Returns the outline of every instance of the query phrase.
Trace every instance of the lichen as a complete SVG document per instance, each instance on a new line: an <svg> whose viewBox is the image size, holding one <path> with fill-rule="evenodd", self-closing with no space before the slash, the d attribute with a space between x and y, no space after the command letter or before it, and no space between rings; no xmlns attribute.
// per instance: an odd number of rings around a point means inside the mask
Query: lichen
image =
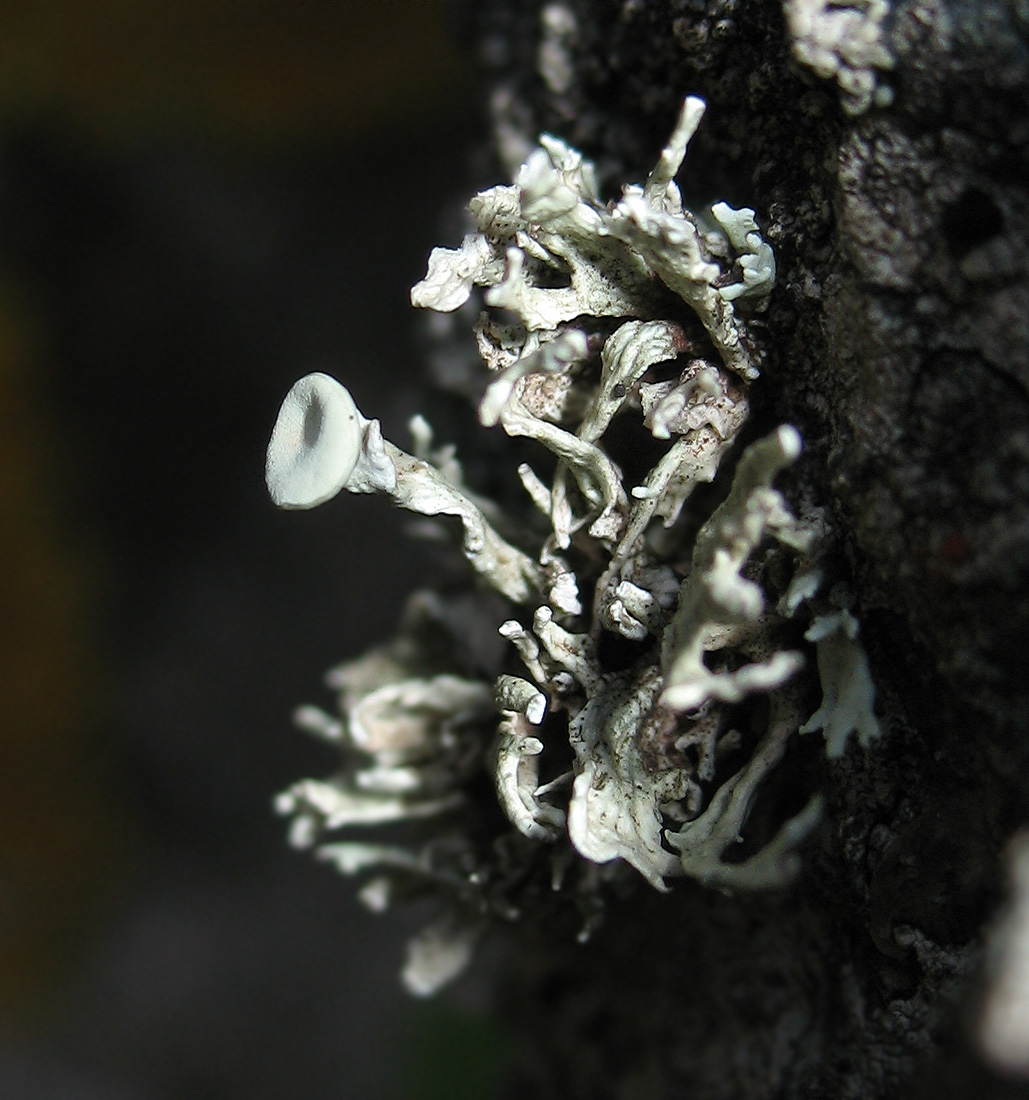
<svg viewBox="0 0 1029 1100"><path fill-rule="evenodd" d="M508 648L488 677L473 650L487 610L453 609L451 596L419 595L393 643L335 671L340 719L305 707L302 724L341 747L342 771L330 781L301 781L279 798L278 809L293 818L293 843L314 846L346 875L376 871L361 895L375 909L423 889L450 899L444 917L413 944L404 980L413 993L428 994L457 973L487 923L517 917L541 888L573 899L587 935L602 913L605 885L637 873L659 891L683 875L729 890L787 886L800 868L798 848L819 820L820 798L809 790L806 808L759 839L746 859L734 857L754 799L798 729L825 728L831 756L839 755L852 727L865 745L873 733L871 682L853 617L819 602L829 530L817 507L794 514L772 480L801 457L801 435L787 424L740 448L761 357L747 325L774 281L774 258L752 211L718 204L702 218L685 207L674 180L705 106L692 96L648 181L607 205L598 196L592 164L558 139L544 135L510 184L483 191L468 205L476 227L456 250L435 249L411 297L414 305L451 313L481 294L475 341L485 368L477 413L482 426L534 441L549 455L517 469L527 497L504 510L469 493L453 448L433 452L431 428L416 418L414 457L389 444L339 383L320 375L301 380L287 398L269 448L268 480L274 498L289 506L320 503L338 491L378 491L424 516L457 515L465 554L481 581L505 599L509 614L493 623ZM336 829L406 821L419 823L411 837L388 845L323 838ZM721 504L687 508L698 486L714 481L723 463L736 464ZM823 681L824 705L804 724L811 669L806 623ZM482 814L483 774L489 775L504 825ZM523 532L518 546L498 530ZM626 479L629 461L643 476Z"/></svg>
<svg viewBox="0 0 1029 1100"><path fill-rule="evenodd" d="M794 55L800 63L812 69L818 76L834 78L839 86L845 111L853 116L863 113L872 105L887 106L892 100L892 89L879 83L879 73L893 68L894 60L886 45L885 24L890 12L889 0L786 0L784 7Z"/></svg>
<svg viewBox="0 0 1029 1100"><path fill-rule="evenodd" d="M804 637L816 643L818 668L824 694L821 706L801 728L802 734L814 730L823 730L827 744L827 753L832 759L843 755L850 732L857 732L860 744L864 747L880 735L880 727L873 710L874 688L867 658L858 640L859 626L853 615L845 609L834 613L816 616Z"/></svg>
<svg viewBox="0 0 1029 1100"><path fill-rule="evenodd" d="M1029 833L1022 831L1011 840L1007 854L1009 885L1009 897L1006 907L994 924L987 946L986 981L975 1029L977 1043L987 1062L994 1068L1012 1079L1029 1080Z"/></svg>

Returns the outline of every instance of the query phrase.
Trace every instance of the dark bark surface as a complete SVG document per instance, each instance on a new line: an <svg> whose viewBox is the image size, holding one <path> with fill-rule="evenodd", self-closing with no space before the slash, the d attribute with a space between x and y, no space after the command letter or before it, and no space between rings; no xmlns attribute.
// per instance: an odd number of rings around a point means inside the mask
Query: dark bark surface
<svg viewBox="0 0 1029 1100"><path fill-rule="evenodd" d="M790 489L829 507L877 684L877 709L887 733L875 747L820 766L828 811L799 888L781 896L720 896L695 886L678 886L670 897L641 891L611 909L604 929L584 948L562 933L531 929L510 1007L533 1043L524 1071L537 1095L718 1098L1021 1095L1019 1084L990 1075L970 1042L986 928L1003 894L1002 854L1007 839L1029 816L1026 727L1029 588L1029 15L1015 2L894 3L881 28L892 65L874 73L885 94L860 114L847 114L837 84L796 61L782 7L764 0L568 0L575 27L559 40L570 80L544 79L539 61L546 5L468 2L460 10L482 57L499 124L529 136L548 129L592 157L607 188L642 178L667 136L685 93L703 96L709 109L680 179L687 196L753 207L778 260L778 283L757 329L767 358L752 397L759 421L796 423L807 451Z"/></svg>

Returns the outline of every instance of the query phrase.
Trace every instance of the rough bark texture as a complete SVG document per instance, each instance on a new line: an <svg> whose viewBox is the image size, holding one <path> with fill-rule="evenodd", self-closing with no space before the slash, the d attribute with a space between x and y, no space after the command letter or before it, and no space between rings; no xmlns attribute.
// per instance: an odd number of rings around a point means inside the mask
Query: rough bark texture
<svg viewBox="0 0 1029 1100"><path fill-rule="evenodd" d="M893 100L849 116L836 85L796 61L783 8L763 0L568 0L575 27L560 38L570 80L543 79L539 63L546 4L469 1L462 8L468 32L480 49L500 123L529 135L549 129L593 157L606 184L642 177L669 132L684 93L704 96L709 108L682 181L688 195L752 206L777 254L779 276L761 332L768 359L752 396L762 422L795 422L806 439L807 455L791 487L828 505L839 534L878 688L878 709L888 733L874 750L795 770L827 790L827 817L799 888L785 895L724 897L690 885L661 897L642 890L612 909L603 931L581 949L561 930L531 932L511 1006L536 1052L523 1071L536 1095L719 1098L1015 1095L1021 1086L988 1074L967 1035L980 988L978 969L989 920L1003 894L1002 854L1007 837L1026 821L1029 585L1029 14L1016 0L910 0L894 3L881 28L894 67L876 73Z"/></svg>

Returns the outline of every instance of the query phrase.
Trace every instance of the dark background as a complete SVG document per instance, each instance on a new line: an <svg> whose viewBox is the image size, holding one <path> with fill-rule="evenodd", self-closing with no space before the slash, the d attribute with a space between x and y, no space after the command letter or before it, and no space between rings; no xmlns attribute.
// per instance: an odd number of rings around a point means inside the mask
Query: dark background
<svg viewBox="0 0 1029 1100"><path fill-rule="evenodd" d="M405 594L428 579L421 555L402 540L400 519L382 501L351 497L311 513L277 513L264 496L263 450L281 398L295 378L315 368L337 374L401 446L420 362L418 321L406 300L432 246L459 234L453 203L473 182L466 151L479 132L475 94L439 3L270 0L0 0L0 1096L121 1100L484 1096L495 1039L473 980L437 1004L409 1002L398 988L403 939L425 915L365 913L351 885L287 846L270 800L296 778L330 772L332 756L291 727L291 710L304 701L330 705L322 672L391 633Z"/></svg>

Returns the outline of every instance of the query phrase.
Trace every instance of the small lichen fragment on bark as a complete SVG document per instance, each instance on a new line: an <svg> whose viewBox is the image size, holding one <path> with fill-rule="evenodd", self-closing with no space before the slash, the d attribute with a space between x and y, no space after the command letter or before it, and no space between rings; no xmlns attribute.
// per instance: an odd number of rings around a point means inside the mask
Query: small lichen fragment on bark
<svg viewBox="0 0 1029 1100"><path fill-rule="evenodd" d="M843 610L834 613L817 616L804 636L816 644L818 669L824 695L821 706L801 728L803 734L817 729L824 731L829 758L838 758L843 754L849 734L856 731L861 746L867 748L880 734L880 726L873 709L874 687L866 655L858 640L859 624L849 611Z"/></svg>
<svg viewBox="0 0 1029 1100"><path fill-rule="evenodd" d="M844 110L851 115L861 114L874 104L884 106L892 102L892 90L887 86L879 84L879 73L893 68L894 60L886 45L885 23L890 11L888 0L785 0L784 6L794 57L822 78L834 78L840 88Z"/></svg>
<svg viewBox="0 0 1029 1100"><path fill-rule="evenodd" d="M980 1050L990 1065L1006 1075L1029 1081L1029 833L1022 831L1010 844L1008 856L1010 895L1008 902L988 941L986 986L976 1026L976 1037Z"/></svg>

